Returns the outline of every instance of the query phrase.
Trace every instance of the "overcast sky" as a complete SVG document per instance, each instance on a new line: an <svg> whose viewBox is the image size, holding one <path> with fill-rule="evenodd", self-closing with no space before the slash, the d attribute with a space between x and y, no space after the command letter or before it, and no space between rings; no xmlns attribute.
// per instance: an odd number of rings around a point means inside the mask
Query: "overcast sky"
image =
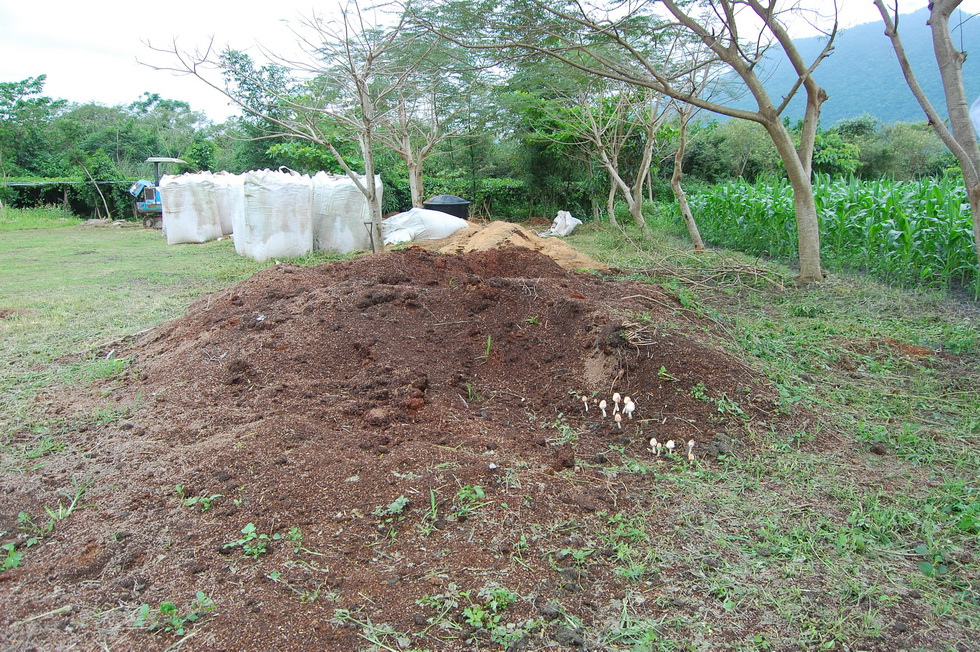
<svg viewBox="0 0 980 652"><path fill-rule="evenodd" d="M205 46L213 35L216 45L247 49L260 43L279 53L294 47L295 40L286 23L311 14L314 6L322 13L337 5L333 0L274 0L270 2L228 2L224 0L166 0L162 2L138 2L115 0L95 0L91 2L52 2L48 0L6 0L0 3L0 81L9 82L46 74L45 95L80 103L95 102L108 105L129 104L146 92L159 93L163 98L183 100L218 122L235 113L222 95L195 79L157 71L138 62L166 64L169 59L146 46L168 47L175 37L183 50ZM839 0L843 27L881 19L870 0ZM899 0L902 14L924 7L928 0ZM980 12L980 0L964 0L963 10ZM804 0L810 7L830 6L830 0Z"/></svg>

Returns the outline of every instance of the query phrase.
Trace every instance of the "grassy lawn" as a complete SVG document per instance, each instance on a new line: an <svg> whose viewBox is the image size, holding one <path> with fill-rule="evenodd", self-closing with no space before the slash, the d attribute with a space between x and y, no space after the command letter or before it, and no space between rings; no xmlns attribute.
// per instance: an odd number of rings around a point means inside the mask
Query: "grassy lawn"
<svg viewBox="0 0 980 652"><path fill-rule="evenodd" d="M746 448L693 472L667 476L657 494L638 498L654 506L667 495L679 504L671 540L645 542L629 549L634 564L690 567L690 582L666 592L678 603L704 603L699 616L647 624L633 617L626 599L617 628L639 642L644 627L658 643L631 649L713 649L717 629L724 627L726 645L740 649L863 649L886 629L915 632L913 648L950 649L976 641L980 622L980 306L951 300L940 293L897 289L854 277L832 277L818 287L796 287L790 269L725 251L692 255L673 230L662 228L650 244L600 226L586 225L567 240L579 249L620 269L623 277L665 286L685 309L705 315L716 327L707 336L733 351L777 385L783 405L804 407L817 413L816 425L786 438L760 430ZM40 406L46 393L114 373L120 364L111 354L117 343L177 316L195 299L245 278L264 266L236 255L231 241L168 247L158 231L133 227L72 227L5 231L0 237L0 455L0 473L11 473L8 462L48 446L39 454L58 454ZM624 524L610 517L606 533L589 533L602 541L623 531ZM13 432L36 431L33 442L12 444ZM309 256L301 264L325 263L327 256ZM754 633L738 640L741 625Z"/></svg>
<svg viewBox="0 0 980 652"><path fill-rule="evenodd" d="M115 364L105 359L115 343L178 316L193 301L208 292L243 279L274 262L258 263L237 255L230 239L198 245L168 246L160 231L131 224L120 226L76 226L79 220L48 219L47 226L60 225L66 228L36 228L38 219L34 211L9 211L24 216L24 220L8 219L7 226L21 226L0 234L0 357L6 363L0 366L0 427L12 428L30 418L27 411L38 392L62 382L77 382L115 371ZM326 255L311 255L298 263L316 264L330 259Z"/></svg>

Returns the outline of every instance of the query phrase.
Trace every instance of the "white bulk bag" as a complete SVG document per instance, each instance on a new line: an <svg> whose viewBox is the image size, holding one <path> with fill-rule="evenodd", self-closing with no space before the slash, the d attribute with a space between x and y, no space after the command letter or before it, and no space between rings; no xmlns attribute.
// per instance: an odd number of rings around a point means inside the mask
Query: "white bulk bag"
<svg viewBox="0 0 980 652"><path fill-rule="evenodd" d="M160 180L159 191L161 196L163 219L163 227L168 244L191 243L202 243L221 237L222 232L213 191L212 174L206 172L176 176L166 175Z"/></svg>
<svg viewBox="0 0 980 652"><path fill-rule="evenodd" d="M371 218L369 205L364 195L348 175L330 175L324 172L318 172L312 179L313 195L312 199L313 243L314 250L344 253L359 250L371 250L371 243L369 225ZM380 175L375 175L375 189L380 203L383 191ZM367 178L362 176L361 183Z"/></svg>
<svg viewBox="0 0 980 652"><path fill-rule="evenodd" d="M421 235L425 233L425 225L421 217L413 210L394 215L382 221L382 232L385 245L399 244L414 241Z"/></svg>
<svg viewBox="0 0 980 652"><path fill-rule="evenodd" d="M432 240L445 238L452 235L457 231L464 228L468 228L469 224L467 220L461 218L441 211L421 208L410 209L420 216L425 226L425 236L418 238Z"/></svg>
<svg viewBox="0 0 980 652"><path fill-rule="evenodd" d="M311 209L311 185L309 176L263 170L246 172L243 176L244 198L244 210L240 219L233 222L233 227L236 252L260 262L275 258L285 258L306 255L312 248Z"/></svg>
<svg viewBox="0 0 980 652"><path fill-rule="evenodd" d="M242 176L222 171L212 176L212 181L214 185L214 192L222 234L227 235L233 233L233 225L236 220L240 221L244 212L244 184Z"/></svg>

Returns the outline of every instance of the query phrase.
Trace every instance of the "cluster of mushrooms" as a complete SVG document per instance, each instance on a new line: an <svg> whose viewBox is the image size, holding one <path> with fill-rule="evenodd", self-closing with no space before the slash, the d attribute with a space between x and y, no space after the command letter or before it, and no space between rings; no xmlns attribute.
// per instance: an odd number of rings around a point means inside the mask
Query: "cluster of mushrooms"
<svg viewBox="0 0 980 652"><path fill-rule="evenodd" d="M637 404L628 396L623 397L619 392L613 394L612 399L613 404L612 415L617 427L622 430L622 420L624 414L631 420ZM658 457L662 455L673 457L678 443L671 439L663 443L652 437L649 441L649 450ZM686 457L691 462L695 461L693 450L696 441L689 439L686 446ZM604 419L609 416L607 412L608 403L604 398L597 403ZM585 411L589 412L589 397L583 395L581 398Z"/></svg>
<svg viewBox="0 0 980 652"><path fill-rule="evenodd" d="M618 392L613 394L612 399L614 406L612 410L613 418L618 428L622 429L622 419L624 414L632 420L636 405L628 395L624 399ZM604 418L608 417L607 410L608 405L607 400L603 399L597 404ZM582 396L582 401L586 412L589 412L589 400L587 396ZM622 408L619 407L622 402Z"/></svg>
<svg viewBox="0 0 980 652"><path fill-rule="evenodd" d="M649 439L649 450L654 453L659 458L665 450L668 457L673 456L676 445L675 440L668 440L664 443L659 442L656 438ZM693 449L695 445L695 441L691 438L687 443L687 458L690 462L694 462L694 456Z"/></svg>

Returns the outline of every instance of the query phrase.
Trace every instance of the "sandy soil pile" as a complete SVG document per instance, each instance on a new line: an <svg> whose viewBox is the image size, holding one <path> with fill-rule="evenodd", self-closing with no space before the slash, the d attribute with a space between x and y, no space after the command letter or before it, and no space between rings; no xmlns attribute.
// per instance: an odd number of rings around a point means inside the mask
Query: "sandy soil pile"
<svg viewBox="0 0 980 652"><path fill-rule="evenodd" d="M449 238L417 243L420 247L445 253L465 253L475 251L483 251L508 246L516 246L538 252L550 258L563 268L570 271L585 270L605 270L607 266L581 253L558 237L541 238L532 230L519 224L500 221L494 221L484 225L471 222L470 227L459 231ZM548 230L546 225L541 230Z"/></svg>

